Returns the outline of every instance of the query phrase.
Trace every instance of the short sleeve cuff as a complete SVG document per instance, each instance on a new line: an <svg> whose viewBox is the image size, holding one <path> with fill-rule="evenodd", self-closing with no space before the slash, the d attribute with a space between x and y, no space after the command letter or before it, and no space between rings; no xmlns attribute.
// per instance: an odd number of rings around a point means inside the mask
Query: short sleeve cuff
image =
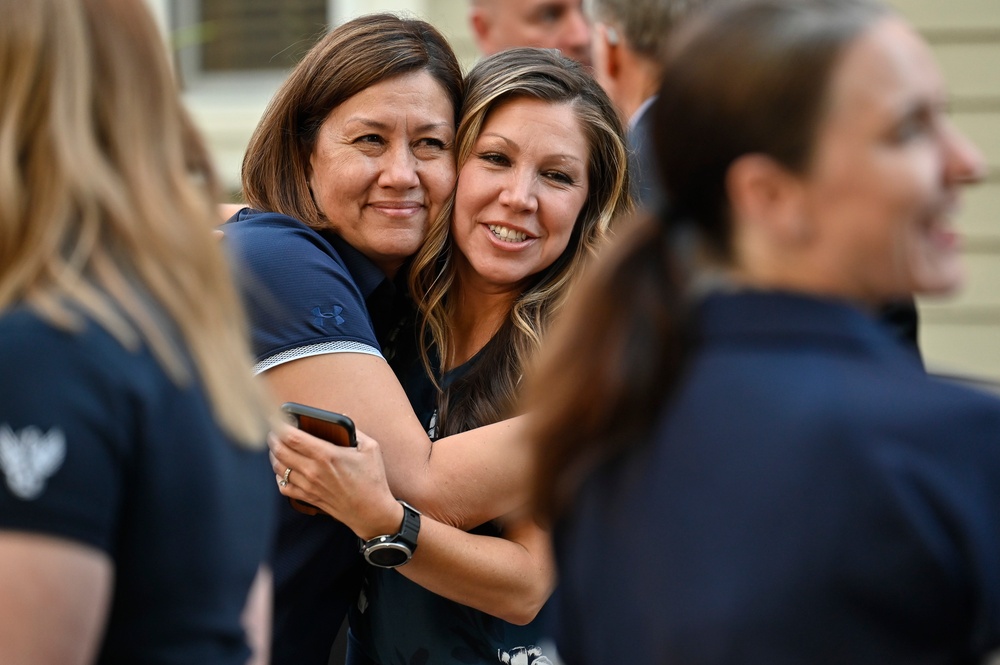
<svg viewBox="0 0 1000 665"><path fill-rule="evenodd" d="M384 358L379 350L372 346L361 342L341 340L298 347L280 352L256 363L254 367L254 375L259 374L276 366L298 359L314 356L338 353L359 353Z"/></svg>

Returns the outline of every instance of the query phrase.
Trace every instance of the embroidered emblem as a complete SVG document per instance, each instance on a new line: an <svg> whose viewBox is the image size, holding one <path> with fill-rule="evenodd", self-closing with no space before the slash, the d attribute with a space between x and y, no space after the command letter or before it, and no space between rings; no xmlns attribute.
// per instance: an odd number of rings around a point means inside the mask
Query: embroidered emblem
<svg viewBox="0 0 1000 665"><path fill-rule="evenodd" d="M332 312L327 313L322 311L321 307L317 306L310 311L314 318L314 324L321 327L325 327L326 320L332 318L338 326L346 321L340 315L343 310L343 306L335 305Z"/></svg>
<svg viewBox="0 0 1000 665"><path fill-rule="evenodd" d="M438 409L435 409L431 417L430 421L428 425L427 433L428 437L432 442L437 440Z"/></svg>
<svg viewBox="0 0 1000 665"><path fill-rule="evenodd" d="M62 464L66 451L66 442L64 434L57 427L45 433L35 427L27 427L16 433L6 424L0 427L0 466L6 477L6 483L11 492L20 499L29 500L37 498L43 492L46 482Z"/></svg>
<svg viewBox="0 0 1000 665"><path fill-rule="evenodd" d="M498 649L498 661L507 665L552 665L552 661L544 655L539 647L532 646L530 647L515 647L511 651L507 652Z"/></svg>

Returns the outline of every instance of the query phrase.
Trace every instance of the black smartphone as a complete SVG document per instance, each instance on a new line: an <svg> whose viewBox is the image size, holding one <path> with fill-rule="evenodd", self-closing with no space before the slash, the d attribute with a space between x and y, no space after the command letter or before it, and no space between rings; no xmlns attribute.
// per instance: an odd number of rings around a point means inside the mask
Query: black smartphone
<svg viewBox="0 0 1000 665"><path fill-rule="evenodd" d="M350 418L342 414L304 405L297 403L290 402L282 405L282 411L289 416L296 427L312 435L330 442L335 445L353 447L357 445L355 426ZM310 503L289 498L290 505L298 511L308 515L314 515L324 512Z"/></svg>
<svg viewBox="0 0 1000 665"><path fill-rule="evenodd" d="M292 402L282 404L282 411L290 416L294 425L312 435L330 442L336 445L353 447L357 445L355 426L350 418L342 414Z"/></svg>

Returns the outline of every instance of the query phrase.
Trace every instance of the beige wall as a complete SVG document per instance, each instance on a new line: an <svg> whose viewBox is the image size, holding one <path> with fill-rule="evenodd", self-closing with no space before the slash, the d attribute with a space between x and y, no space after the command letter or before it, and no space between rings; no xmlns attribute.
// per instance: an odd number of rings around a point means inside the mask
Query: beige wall
<svg viewBox="0 0 1000 665"><path fill-rule="evenodd" d="M969 191L958 224L965 235L965 251L968 276L966 288L956 297L943 301L921 300L921 344L928 365L932 370L969 374L1000 380L1000 0L891 0L892 4L918 28L930 42L943 69L951 91L953 115L956 124L969 135L985 154L991 172L983 184Z"/></svg>
<svg viewBox="0 0 1000 665"><path fill-rule="evenodd" d="M466 71L477 60L478 54L469 25L469 0L427 0L425 4L425 18L439 29L448 39L462 63Z"/></svg>

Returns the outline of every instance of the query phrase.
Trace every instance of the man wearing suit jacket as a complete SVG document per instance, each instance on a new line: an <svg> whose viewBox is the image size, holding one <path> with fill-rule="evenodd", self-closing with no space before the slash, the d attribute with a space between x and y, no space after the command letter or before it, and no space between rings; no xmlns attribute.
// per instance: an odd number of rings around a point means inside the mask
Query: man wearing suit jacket
<svg viewBox="0 0 1000 665"><path fill-rule="evenodd" d="M658 177L651 146L651 117L648 111L655 99L661 75L660 54L674 25L706 0L594 0L595 19L592 54L595 76L628 123L634 187L633 194L638 205L654 211L660 201Z"/></svg>

